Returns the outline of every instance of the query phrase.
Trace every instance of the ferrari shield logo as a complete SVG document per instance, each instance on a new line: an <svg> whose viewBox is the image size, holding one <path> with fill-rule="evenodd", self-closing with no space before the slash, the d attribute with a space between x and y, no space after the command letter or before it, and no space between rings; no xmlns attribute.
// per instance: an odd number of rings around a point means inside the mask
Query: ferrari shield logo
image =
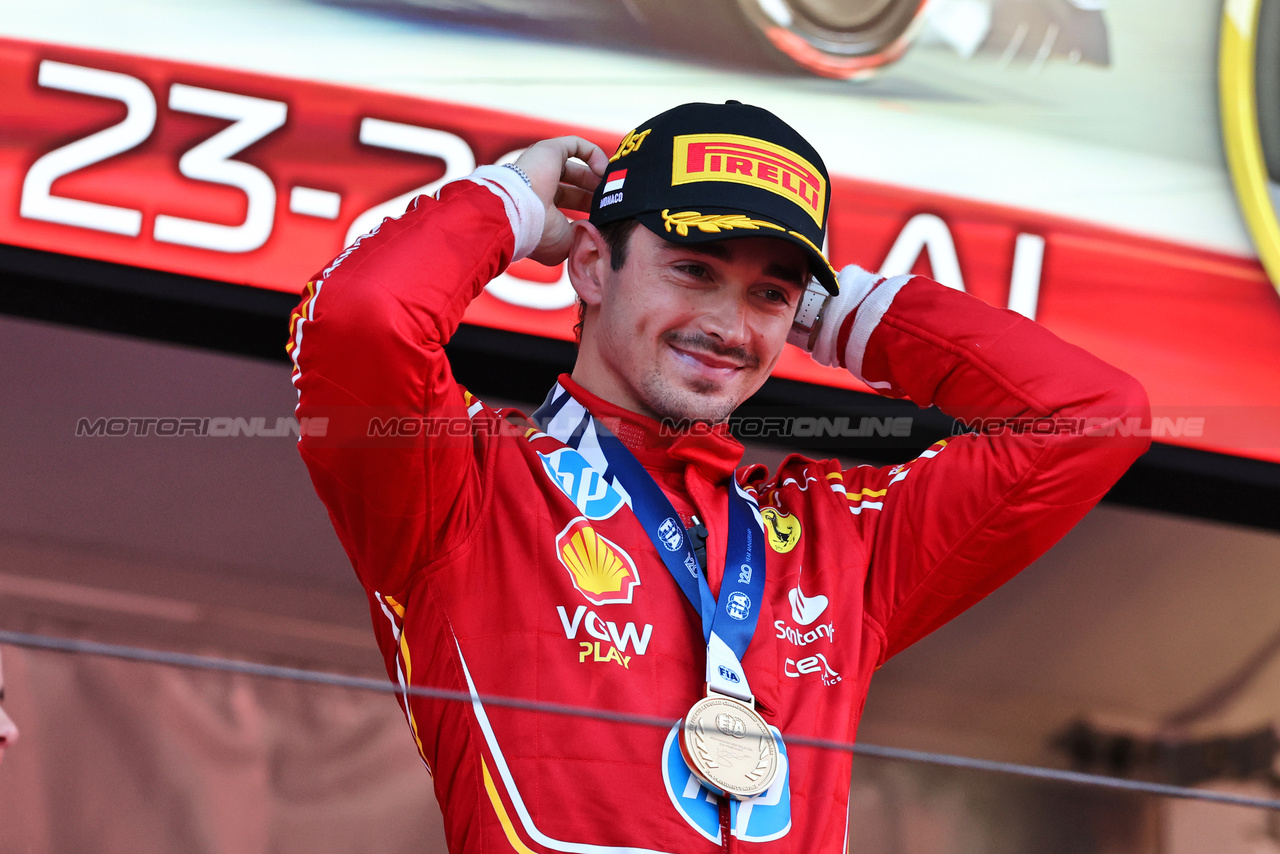
<svg viewBox="0 0 1280 854"><path fill-rule="evenodd" d="M765 528L770 546L775 552L784 553L791 551L799 541L802 531L800 520L795 516L784 513L774 507L766 507L761 509L761 515L765 523Z"/></svg>

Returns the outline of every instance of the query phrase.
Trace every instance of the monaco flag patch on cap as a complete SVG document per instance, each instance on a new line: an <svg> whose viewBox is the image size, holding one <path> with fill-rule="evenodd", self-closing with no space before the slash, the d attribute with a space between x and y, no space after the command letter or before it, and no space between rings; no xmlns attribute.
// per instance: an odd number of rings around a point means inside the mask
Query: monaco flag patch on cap
<svg viewBox="0 0 1280 854"><path fill-rule="evenodd" d="M623 188L627 170L623 169L612 172L607 176L605 184L603 188L603 193L610 193L618 191Z"/></svg>

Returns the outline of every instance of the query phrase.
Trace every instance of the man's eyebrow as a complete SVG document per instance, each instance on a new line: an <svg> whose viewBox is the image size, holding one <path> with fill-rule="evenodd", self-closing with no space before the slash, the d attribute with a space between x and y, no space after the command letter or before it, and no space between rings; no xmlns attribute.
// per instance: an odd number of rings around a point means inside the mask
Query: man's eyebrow
<svg viewBox="0 0 1280 854"><path fill-rule="evenodd" d="M703 244L686 244L664 241L663 250L669 254L676 254L688 252L708 255L720 260L728 260L732 254L732 250L721 242L710 242Z"/></svg>
<svg viewBox="0 0 1280 854"><path fill-rule="evenodd" d="M775 262L768 265L764 271L765 275L781 279L789 282L796 283L802 288L806 285L809 274L808 267L797 267Z"/></svg>
<svg viewBox="0 0 1280 854"><path fill-rule="evenodd" d="M733 249L727 245L730 241L709 242L704 244L680 244L665 240L663 250L671 254L690 252L704 254L720 260L730 260L733 254ZM806 285L809 273L807 266L797 267L779 262L772 262L763 271L765 275L791 282L797 282L802 288Z"/></svg>

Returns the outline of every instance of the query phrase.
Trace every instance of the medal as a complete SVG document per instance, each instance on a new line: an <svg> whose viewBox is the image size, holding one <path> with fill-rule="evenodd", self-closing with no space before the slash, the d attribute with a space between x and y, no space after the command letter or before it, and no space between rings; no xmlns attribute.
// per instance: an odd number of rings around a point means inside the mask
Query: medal
<svg viewBox="0 0 1280 854"><path fill-rule="evenodd" d="M692 774L710 791L739 801L765 792L779 772L782 750L776 736L754 707L754 701L741 660L754 634L764 597L766 561L764 521L754 500L730 477L726 565L719 597L713 596L679 516L656 482L619 440L558 385L532 417L549 434L579 451L604 483L612 484L628 497L627 501L672 577L701 618L706 649L707 696L695 703L678 727L681 753Z"/></svg>
<svg viewBox="0 0 1280 854"><path fill-rule="evenodd" d="M779 748L766 722L749 704L713 692L694 704L681 722L679 732L680 749L687 765L705 786L716 793L740 800L761 794L769 788L779 768Z"/></svg>

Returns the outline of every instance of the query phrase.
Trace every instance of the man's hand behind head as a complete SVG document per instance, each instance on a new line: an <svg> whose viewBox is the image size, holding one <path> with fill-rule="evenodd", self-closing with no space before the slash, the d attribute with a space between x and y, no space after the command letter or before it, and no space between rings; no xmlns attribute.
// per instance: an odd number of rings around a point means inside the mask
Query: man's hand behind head
<svg viewBox="0 0 1280 854"><path fill-rule="evenodd" d="M539 244L529 257L544 264L553 265L565 260L571 244L571 229L569 220L558 208L588 212L594 191L608 165L608 156L600 147L580 137L566 136L537 142L524 151L515 163L528 177L533 189L546 208L545 224Z"/></svg>

